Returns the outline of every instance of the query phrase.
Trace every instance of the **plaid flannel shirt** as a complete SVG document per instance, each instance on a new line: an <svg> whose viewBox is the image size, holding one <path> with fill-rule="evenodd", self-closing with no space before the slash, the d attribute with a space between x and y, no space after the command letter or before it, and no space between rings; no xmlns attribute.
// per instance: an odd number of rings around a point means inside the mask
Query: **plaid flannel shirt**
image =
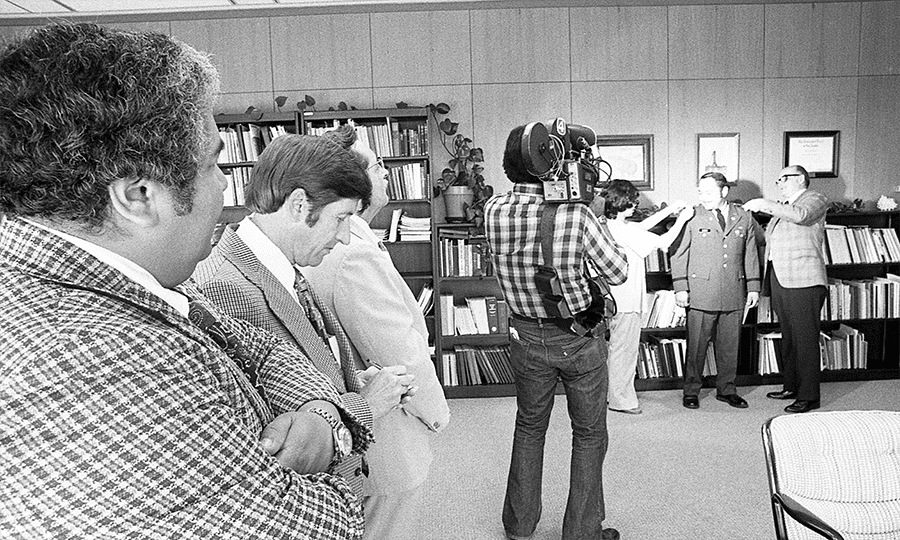
<svg viewBox="0 0 900 540"><path fill-rule="evenodd" d="M301 475L282 467L258 445L261 431L275 416L313 398L342 403L330 384L293 348L250 325L221 315L191 285L182 291L208 308L241 340L247 357L254 365L270 401L263 401L235 363L203 332L155 295L61 238L13 218L0 225L0 431L0 530L5 538L257 538L342 539L362 537L363 519L360 503L343 479L327 474ZM371 433L344 410L356 441L367 441Z"/></svg>
<svg viewBox="0 0 900 540"><path fill-rule="evenodd" d="M527 317L539 318L548 317L534 280L538 266L544 264L540 237L541 217L544 206L541 184L515 184L509 193L492 197L485 205L485 229L500 286L512 313ZM578 313L590 306L591 296L585 275L598 276L612 285L622 284L627 279L627 261L624 249L617 245L609 232L604 218L597 218L587 205L580 203L560 203L555 219L553 247L553 264L557 271L564 290L564 295L572 313Z"/></svg>

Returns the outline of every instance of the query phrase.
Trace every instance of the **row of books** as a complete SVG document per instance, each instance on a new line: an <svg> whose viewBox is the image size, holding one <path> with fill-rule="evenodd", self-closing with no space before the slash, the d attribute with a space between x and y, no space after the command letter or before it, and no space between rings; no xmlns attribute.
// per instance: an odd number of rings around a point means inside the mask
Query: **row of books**
<svg viewBox="0 0 900 540"><path fill-rule="evenodd" d="M677 306L675 302L675 292L672 290L658 290L647 294L645 301L645 307L649 309L643 309L642 320L642 328L671 328L684 326L686 321L686 313L685 308Z"/></svg>
<svg viewBox="0 0 900 540"><path fill-rule="evenodd" d="M821 332L819 338L819 345L822 370L857 369L867 369L868 344L863 333L856 329L846 325L842 324L837 329L827 332ZM757 336L758 344L758 362L757 371L760 375L775 374L780 373L782 364L781 349L782 334L778 332L762 333Z"/></svg>
<svg viewBox="0 0 900 540"><path fill-rule="evenodd" d="M673 338L669 339L653 339L639 344L637 368L637 377L641 379L679 377L683 377L685 360L687 348L686 339L682 338ZM717 374L715 360L715 348L712 341L708 345L703 372L704 377Z"/></svg>
<svg viewBox="0 0 900 540"><path fill-rule="evenodd" d="M403 208L395 208L392 212L391 222L389 228L385 231L386 241L391 242L430 241L431 237L431 217L417 217L405 214Z"/></svg>
<svg viewBox="0 0 900 540"><path fill-rule="evenodd" d="M224 144L224 148L217 159L220 164L251 162L257 161L259 156L272 140L287 133L285 126L277 125L236 124L232 126L219 127L219 132Z"/></svg>
<svg viewBox="0 0 900 540"><path fill-rule="evenodd" d="M223 171L227 184L225 191L223 192L224 202L224 206L236 206L245 204L245 197L244 190L250 179L250 174L251 170L248 168L235 168Z"/></svg>
<svg viewBox="0 0 900 540"><path fill-rule="evenodd" d="M440 276L487 276L492 275L492 267L488 244L482 240L472 240L457 238L444 238L445 231L441 231L440 248Z"/></svg>
<svg viewBox="0 0 900 540"><path fill-rule="evenodd" d="M891 228L871 228L867 226L846 226L827 224L825 229L827 261L831 264L875 263L890 262L900 262L900 241L895 230Z"/></svg>
<svg viewBox="0 0 900 540"><path fill-rule="evenodd" d="M420 200L427 199L429 195L429 178L422 163L408 163L398 166L391 166L388 170L388 197L392 200L400 200L413 199Z"/></svg>
<svg viewBox="0 0 900 540"><path fill-rule="evenodd" d="M412 128L402 128L397 121L389 118L385 124L375 124L357 125L351 118L348 122L355 127L357 138L371 148L378 156L385 157L416 156L426 155L428 151L428 144L427 127L423 122ZM331 126L319 127L309 126L308 133L312 135L321 135L336 128L340 125L340 121L336 119Z"/></svg>
<svg viewBox="0 0 900 540"><path fill-rule="evenodd" d="M900 318L900 275L887 273L885 277L879 277L857 280L828 279L828 295L822 308L821 320L830 321L860 319ZM771 298L761 296L757 312L757 323L778 323L778 318L771 306Z"/></svg>
<svg viewBox="0 0 900 540"><path fill-rule="evenodd" d="M505 300L490 296L465 298L465 305L455 305L453 294L442 294L440 298L441 322L441 334L445 336L483 334L507 334L509 330L509 312L508 305Z"/></svg>
<svg viewBox="0 0 900 540"><path fill-rule="evenodd" d="M441 382L444 386L463 386L487 384L514 384L513 372L510 363L508 347L502 346L474 347L468 346L455 346L452 351L442 351Z"/></svg>
<svg viewBox="0 0 900 540"><path fill-rule="evenodd" d="M645 272L671 272L671 267L668 252L657 248L644 259L645 267Z"/></svg>

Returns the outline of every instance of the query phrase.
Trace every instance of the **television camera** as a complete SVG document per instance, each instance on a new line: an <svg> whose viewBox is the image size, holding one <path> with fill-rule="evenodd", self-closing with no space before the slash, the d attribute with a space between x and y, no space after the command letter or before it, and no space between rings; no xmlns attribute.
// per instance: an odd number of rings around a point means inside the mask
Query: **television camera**
<svg viewBox="0 0 900 540"><path fill-rule="evenodd" d="M576 124L567 124L562 117L546 124L534 122L527 125L522 136L522 158L527 171L542 181L545 202L551 203L580 202L589 204L593 201L595 188L603 176L602 182L606 182L610 179L612 171L609 163L602 159L596 144L596 135L592 128Z"/></svg>
<svg viewBox="0 0 900 540"><path fill-rule="evenodd" d="M548 124L534 122L526 126L522 138L522 158L527 171L541 180L545 202L551 205L542 215L541 238L544 265L538 265L534 280L545 308L550 316L570 321L572 331L580 336L590 334L596 325L615 314L616 306L608 285L604 280L586 276L592 299L591 306L579 313L572 313L564 296L563 289L557 270L552 265L553 220L559 203L576 202L588 204L602 215L603 200L595 200L595 190L601 181L605 184L611 178L612 170L610 164L602 159L596 144L596 133L589 127L576 124L567 124L561 117Z"/></svg>

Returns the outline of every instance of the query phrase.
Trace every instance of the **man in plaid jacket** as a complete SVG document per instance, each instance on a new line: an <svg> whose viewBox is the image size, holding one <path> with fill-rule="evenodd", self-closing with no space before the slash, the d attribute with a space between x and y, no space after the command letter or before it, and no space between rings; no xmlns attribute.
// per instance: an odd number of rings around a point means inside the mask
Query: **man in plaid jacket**
<svg viewBox="0 0 900 540"><path fill-rule="evenodd" d="M818 340L821 326L820 313L827 296L827 277L823 249L825 238L824 227L828 201L824 195L809 188L810 176L803 166L794 165L783 168L774 183L782 196L781 201L758 198L743 204L746 210L768 214L773 217L766 227L765 242L765 280L771 295L772 306L778 318L782 332L783 390L767 393L768 398L795 401L784 408L787 413L803 413L820 407L821 360Z"/></svg>
<svg viewBox="0 0 900 540"><path fill-rule="evenodd" d="M0 493L0 528L5 538L360 538L363 524L360 503L342 478L310 470L307 450L312 440L330 444L331 427L321 416L304 411L312 405L339 415L352 432L356 451L363 451L372 435L344 408L333 388L296 349L251 326L218 313L187 280L199 260L209 253L212 232L222 207L225 181L215 162L222 147L211 112L218 84L216 72L205 56L167 36L107 30L91 24L53 24L0 51L0 211L6 216L0 228Z"/></svg>

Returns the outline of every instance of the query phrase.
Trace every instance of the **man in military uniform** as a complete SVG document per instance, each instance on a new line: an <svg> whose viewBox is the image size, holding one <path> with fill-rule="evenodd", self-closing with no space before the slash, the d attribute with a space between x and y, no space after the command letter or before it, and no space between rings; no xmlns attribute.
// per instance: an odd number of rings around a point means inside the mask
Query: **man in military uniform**
<svg viewBox="0 0 900 540"><path fill-rule="evenodd" d="M721 173L709 172L700 177L698 184L699 204L696 208L694 217L686 224L683 236L671 260L673 282L677 305L687 308L687 351L684 370L683 406L692 409L699 408L699 391L702 385L701 377L709 342L715 335L715 351L717 376L717 399L737 408L747 408L747 402L736 393L735 384L740 333L744 309L757 305L760 287L760 272L756 240L756 224L750 213L740 207L725 200L729 189L727 179Z"/></svg>

